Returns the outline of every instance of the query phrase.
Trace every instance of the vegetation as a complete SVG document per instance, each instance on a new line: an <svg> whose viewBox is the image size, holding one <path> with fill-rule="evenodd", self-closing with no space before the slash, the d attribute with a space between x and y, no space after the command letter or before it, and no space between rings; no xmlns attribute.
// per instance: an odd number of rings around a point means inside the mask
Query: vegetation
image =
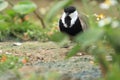
<svg viewBox="0 0 120 80"><path fill-rule="evenodd" d="M84 12L88 18L89 25L90 27L83 33L82 33L75 37L75 45L69 52L66 58L72 57L72 56L76 54L79 50L84 52L87 54L95 56L96 64L97 64L101 67L102 75L103 73L103 78L99 80L111 80L116 79L114 80L119 80L120 78L119 73L120 75L120 34L120 9L119 0L114 0L113 2L110 0L106 0L100 3L98 3L95 1L85 0L81 0L84 7ZM56 0L54 4L48 11L44 16L46 16L44 18L37 14L37 5L34 3L30 1L21 1L17 4L13 5L12 3L11 8L7 8L7 6L12 2L1 0L0 1L0 41L11 40L24 40L22 41L30 40L34 40L47 41L51 40L60 43L64 42L67 36L61 33L60 33L56 24L58 20L56 11L57 12L65 7L70 5L75 1L73 0L66 0L60 1ZM3 55L0 54L0 72L4 71L6 68L9 69L17 69L24 64L19 61L19 58L15 56ZM95 6L99 4L101 8L106 10L107 11L109 15L105 15L101 12L100 14L95 13L94 10L94 6ZM38 25L34 20L34 22L30 19L30 15L31 13L35 14L40 20L42 25ZM34 80L37 76L33 74L30 80ZM56 76L59 77L57 76L59 75L54 76L50 74L48 75L55 77L54 80L56 80ZM39 80L44 80L44 77L40 77ZM105 57L109 55L110 56L109 60ZM90 6L86 3L88 3L91 2ZM53 16L56 16L56 17L53 18Z"/></svg>

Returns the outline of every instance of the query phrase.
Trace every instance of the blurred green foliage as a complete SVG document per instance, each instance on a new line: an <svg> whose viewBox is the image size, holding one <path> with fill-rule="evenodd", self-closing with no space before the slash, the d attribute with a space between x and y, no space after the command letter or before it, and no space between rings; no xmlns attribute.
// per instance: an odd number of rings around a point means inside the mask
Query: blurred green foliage
<svg viewBox="0 0 120 80"><path fill-rule="evenodd" d="M8 4L9 3L3 0L0 0L0 11L5 10L3 9L7 8Z"/></svg>
<svg viewBox="0 0 120 80"><path fill-rule="evenodd" d="M34 2L25 1L24 2L20 2L13 7L13 11L14 9L17 13L22 14L24 15L32 12L37 8L36 4L32 3Z"/></svg>
<svg viewBox="0 0 120 80"><path fill-rule="evenodd" d="M2 74L6 71L10 69L16 69L20 68L23 64L21 60L19 60L23 58L19 57L9 54L10 55L4 54L0 54L0 77L1 75Z"/></svg>
<svg viewBox="0 0 120 80"><path fill-rule="evenodd" d="M1 6L0 4L1 8L0 17L0 41L11 40L9 39L16 40L14 39L20 40L47 40L46 37L47 39L47 35L43 32L45 31L39 26L34 23L35 22L30 21L30 19L28 15L28 14L33 13L36 9L37 8L36 4L30 1L21 1L17 4L16 4L11 8L6 9L8 5L8 2L3 0L1 2ZM6 5L4 4L5 2L6 4Z"/></svg>

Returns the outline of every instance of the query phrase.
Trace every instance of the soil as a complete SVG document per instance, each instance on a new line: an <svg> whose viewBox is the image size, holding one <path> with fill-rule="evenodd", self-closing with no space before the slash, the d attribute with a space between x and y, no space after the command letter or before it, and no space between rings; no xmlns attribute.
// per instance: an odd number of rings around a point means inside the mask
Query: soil
<svg viewBox="0 0 120 80"><path fill-rule="evenodd" d="M33 41L29 42L24 42L20 45L14 45L15 42L1 42L0 45L0 50L4 53L10 53L17 56L24 56L28 58L28 62L22 67L19 70L20 75L21 73L22 78L26 78L32 74L30 73L40 74L44 75L44 76L49 73L53 72L57 73L56 72L60 74L60 80L96 80L101 77L101 72L98 66L94 64L94 60L93 56L88 55L74 56L68 59L65 59L66 53L72 48L72 44L71 46L67 48L63 48L61 47L57 44L53 42L44 42ZM0 80L18 80L17 77L17 75L11 71L9 72L8 72L0 78ZM16 79L11 79L11 78L15 78ZM81 54L80 52L77 54Z"/></svg>

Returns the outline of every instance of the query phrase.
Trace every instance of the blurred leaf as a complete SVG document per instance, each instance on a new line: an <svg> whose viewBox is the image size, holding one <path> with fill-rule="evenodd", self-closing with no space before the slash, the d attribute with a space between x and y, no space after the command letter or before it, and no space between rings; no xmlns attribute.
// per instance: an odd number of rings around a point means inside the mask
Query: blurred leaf
<svg viewBox="0 0 120 80"><path fill-rule="evenodd" d="M0 21L0 31L4 32L5 31L9 28L9 23L2 21Z"/></svg>
<svg viewBox="0 0 120 80"><path fill-rule="evenodd" d="M20 2L12 8L18 13L23 14L27 14L32 12L37 8L36 4L32 3L34 2L26 1L24 1Z"/></svg>
<svg viewBox="0 0 120 80"><path fill-rule="evenodd" d="M117 29L109 29L107 35L108 33L108 39L110 42L110 43L113 47L117 53L120 53L120 28L115 28Z"/></svg>
<svg viewBox="0 0 120 80"><path fill-rule="evenodd" d="M60 32L56 32L49 37L52 41L59 42L63 41L66 37L67 39L67 35Z"/></svg>
<svg viewBox="0 0 120 80"><path fill-rule="evenodd" d="M8 2L3 0L0 0L0 11L5 10L3 9L7 8L8 4Z"/></svg>
<svg viewBox="0 0 120 80"><path fill-rule="evenodd" d="M16 15L16 12L13 10L10 9L5 12L10 16L13 17Z"/></svg>
<svg viewBox="0 0 120 80"><path fill-rule="evenodd" d="M83 47L83 48L88 46L94 43L99 40L100 40L100 39L103 35L104 32L100 29L89 29L87 30L83 33L79 35L75 38L76 41L80 43L81 47Z"/></svg>
<svg viewBox="0 0 120 80"><path fill-rule="evenodd" d="M4 20L4 15L0 14L0 20Z"/></svg>
<svg viewBox="0 0 120 80"><path fill-rule="evenodd" d="M119 74L120 76L120 66L118 64L114 63L114 65L113 63L111 68L110 66L110 69L106 77L107 79L108 80L119 80L120 78Z"/></svg>
<svg viewBox="0 0 120 80"><path fill-rule="evenodd" d="M55 6L52 6L48 12L47 16L46 14L46 19L47 21L51 21L55 15L58 11L66 6L70 5L71 4L73 0L60 0L62 1L58 1L58 2L53 5Z"/></svg>
<svg viewBox="0 0 120 80"><path fill-rule="evenodd" d="M72 57L74 55L80 50L80 46L81 45L77 44L67 53L67 57L66 58Z"/></svg>

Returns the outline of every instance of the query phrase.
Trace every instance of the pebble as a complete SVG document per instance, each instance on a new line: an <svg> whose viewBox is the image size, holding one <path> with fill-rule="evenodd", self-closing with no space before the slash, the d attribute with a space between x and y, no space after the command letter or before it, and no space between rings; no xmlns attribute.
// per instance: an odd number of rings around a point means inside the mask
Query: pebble
<svg viewBox="0 0 120 80"><path fill-rule="evenodd" d="M15 46L21 46L23 44L19 42L17 42L12 44Z"/></svg>

